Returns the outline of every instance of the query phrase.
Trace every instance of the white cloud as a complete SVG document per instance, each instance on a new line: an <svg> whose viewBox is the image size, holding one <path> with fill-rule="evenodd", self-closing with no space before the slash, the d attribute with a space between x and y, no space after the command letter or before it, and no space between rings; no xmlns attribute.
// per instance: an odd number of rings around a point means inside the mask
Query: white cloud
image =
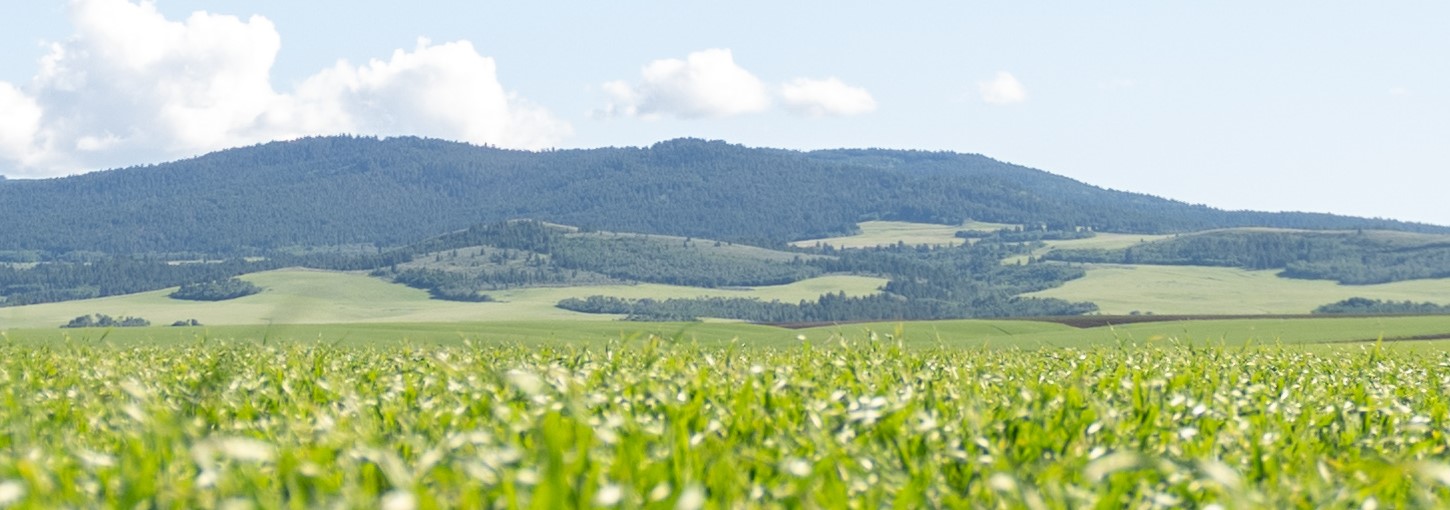
<svg viewBox="0 0 1450 510"><path fill-rule="evenodd" d="M847 116L868 113L876 109L876 103L873 97L863 88L848 85L834 77L821 80L798 78L781 86L780 96L785 107L793 113L815 117L824 116Z"/></svg>
<svg viewBox="0 0 1450 510"><path fill-rule="evenodd" d="M537 148L554 144L571 129L566 123L556 120L545 111L507 92L498 81L495 60L479 55L471 43L464 41L435 45L423 38L412 53L396 50L389 61L373 60L365 65L355 67L344 61L311 77L298 88L293 107L280 109L278 118L268 120L279 126L298 126L305 132L329 129L383 135L420 135L515 147Z"/></svg>
<svg viewBox="0 0 1450 510"><path fill-rule="evenodd" d="M997 73L993 80L979 82L978 86L981 98L985 103L1003 105L1023 102L1027 100L1027 92L1024 86L1010 73L1003 71Z"/></svg>
<svg viewBox="0 0 1450 510"><path fill-rule="evenodd" d="M0 81L0 159L15 161L22 165L34 164L41 152L36 146L42 112L38 104L13 85Z"/></svg>
<svg viewBox="0 0 1450 510"><path fill-rule="evenodd" d="M735 63L729 49L710 49L691 53L685 60L673 59L654 60L643 68L640 82L633 84L621 81L605 83L603 89L614 99L602 113L609 115L637 116L651 118L667 115L682 118L722 117L764 111L770 106L770 99L766 86L755 76Z"/></svg>
<svg viewBox="0 0 1450 510"><path fill-rule="evenodd" d="M0 84L0 105L5 113L0 121L0 156L18 169L12 175L41 176L175 158L238 145L299 136L344 133L383 135L413 134L520 148L538 148L554 144L571 131L568 125L504 89L498 80L494 60L480 55L468 41L433 45L422 39L411 52L398 50L389 59L355 67L344 61L309 78L290 93L273 90L270 73L282 40L274 25L262 16L240 17L196 12L183 21L167 20L149 0L77 0L70 5L75 34L64 42L52 44L28 90Z"/></svg>

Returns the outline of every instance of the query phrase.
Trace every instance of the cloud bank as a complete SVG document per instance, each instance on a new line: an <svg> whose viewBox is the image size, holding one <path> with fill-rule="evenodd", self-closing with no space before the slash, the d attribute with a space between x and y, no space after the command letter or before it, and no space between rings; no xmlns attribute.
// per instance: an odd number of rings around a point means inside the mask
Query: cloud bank
<svg viewBox="0 0 1450 510"><path fill-rule="evenodd" d="M269 76L282 40L274 25L263 16L239 17L198 12L181 21L167 20L149 0L77 0L70 5L75 34L64 42L51 44L30 85L0 84L0 173L23 177L39 177L188 156L222 148L300 136L345 133L372 135L420 135L517 148L538 148L553 145L572 131L568 124L506 90L498 80L494 59L480 55L467 41L436 44L420 39L411 51L396 50L390 58L356 65L343 61L304 80L294 91L274 91Z"/></svg>
<svg viewBox="0 0 1450 510"><path fill-rule="evenodd" d="M661 59L650 62L642 69L640 80L635 83L618 80L605 83L602 88L610 97L610 103L597 113L607 117L621 116L654 119L668 116L683 119L720 118L767 111L777 99L788 112L806 116L841 116L856 115L874 111L877 103L865 89L848 85L836 78L818 79L797 78L773 89L753 74L736 63L730 49L708 49L689 54L685 59Z"/></svg>
<svg viewBox="0 0 1450 510"><path fill-rule="evenodd" d="M985 102L990 104L1003 105L1025 102L1028 98L1026 88L1011 74L1002 70L992 80L979 82L978 86L981 98Z"/></svg>

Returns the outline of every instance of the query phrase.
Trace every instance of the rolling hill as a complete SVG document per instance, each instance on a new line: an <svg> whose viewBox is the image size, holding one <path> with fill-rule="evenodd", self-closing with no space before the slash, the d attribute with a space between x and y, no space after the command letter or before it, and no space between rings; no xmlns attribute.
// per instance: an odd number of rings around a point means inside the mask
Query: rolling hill
<svg viewBox="0 0 1450 510"><path fill-rule="evenodd" d="M603 230L698 237L765 246L855 233L859 220L895 220L956 225L968 220L1015 224L1087 227L1104 232L1163 233L1245 226L1327 229L1379 229L1447 233L1450 227L1319 214L1225 211L1146 195L1103 189L1064 177L971 154L865 149L796 152L690 139L672 140L647 147L523 152L417 138L326 137L274 143L228 150L178 162L42 180L8 180L0 189L0 261L78 252L250 254L284 248L351 245L398 246L480 223L528 218Z"/></svg>
<svg viewBox="0 0 1450 510"><path fill-rule="evenodd" d="M554 306L562 298L604 295L625 298L654 298L731 297L789 301L812 299L824 293L843 292L852 296L873 295L885 281L878 278L836 275L808 279L785 285L730 289L713 289L655 284L626 284L512 289L493 293L497 301L482 303L431 300L427 292L358 274L293 268L255 273L241 277L264 288L263 293L221 302L182 301L168 297L172 289L92 299L0 308L0 331L12 328L55 328L74 317L95 313L146 318L158 326L181 320L196 319L205 325L233 325L456 322L538 321L548 322L609 321L618 316L571 312Z"/></svg>

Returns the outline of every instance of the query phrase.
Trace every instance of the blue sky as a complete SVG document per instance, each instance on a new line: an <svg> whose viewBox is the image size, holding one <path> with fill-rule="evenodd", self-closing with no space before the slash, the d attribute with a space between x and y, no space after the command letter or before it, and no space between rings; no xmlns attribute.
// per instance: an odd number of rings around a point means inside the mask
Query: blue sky
<svg viewBox="0 0 1450 510"><path fill-rule="evenodd" d="M11 2L0 22L0 173L14 178L51 176L135 164L156 163L264 140L341 132L385 135L414 134L521 148L631 146L686 136L784 148L882 147L976 152L1100 185L1233 209L1320 211L1450 224L1444 189L1450 189L1450 35L1450 2L1247 2L968 2L934 3L820 2L423 2L228 0L78 0Z"/></svg>

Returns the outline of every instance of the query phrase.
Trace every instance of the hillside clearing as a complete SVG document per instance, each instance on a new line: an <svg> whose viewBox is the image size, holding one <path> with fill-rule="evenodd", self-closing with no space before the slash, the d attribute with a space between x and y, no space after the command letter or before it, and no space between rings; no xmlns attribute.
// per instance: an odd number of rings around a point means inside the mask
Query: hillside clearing
<svg viewBox="0 0 1450 510"><path fill-rule="evenodd" d="M1318 306L1353 297L1401 301L1450 303L1450 279L1405 281L1386 284L1354 286L1341 285L1331 281L1278 278L1278 270L1255 271L1217 267L1094 264L1089 266L1086 277L1068 282L1060 287L1028 294L1032 296L1095 302L1104 314L1127 314L1134 311L1146 313L1207 315L1224 314L1306 314Z"/></svg>
<svg viewBox="0 0 1450 510"><path fill-rule="evenodd" d="M1014 225L969 221L958 226L894 221L866 221L858 224L861 233L855 235L829 238L805 240L789 243L793 246L809 248L818 245L827 245L837 248L866 248L903 243L910 245L948 245L953 246L962 244L965 240L955 236L956 232L964 230L974 230L988 232L1016 226Z"/></svg>
<svg viewBox="0 0 1450 510"><path fill-rule="evenodd" d="M562 298L601 295L629 298L657 298L715 296L743 297L790 302L815 299L823 293L844 292L852 297L874 294L885 283L884 279L859 276L829 275L784 285L739 289L712 289L652 284L513 289L489 293L498 303L473 303L433 300L426 292L359 274L295 269L285 269L241 276L265 289L262 293L223 302L189 302L168 298L173 289L95 299L15 307L0 308L0 329L57 327L75 317L94 313L142 317L159 326L180 320L195 319L207 325L367 323L386 322L458 322L514 320L566 320L609 321L617 317L570 312L553 306Z"/></svg>

